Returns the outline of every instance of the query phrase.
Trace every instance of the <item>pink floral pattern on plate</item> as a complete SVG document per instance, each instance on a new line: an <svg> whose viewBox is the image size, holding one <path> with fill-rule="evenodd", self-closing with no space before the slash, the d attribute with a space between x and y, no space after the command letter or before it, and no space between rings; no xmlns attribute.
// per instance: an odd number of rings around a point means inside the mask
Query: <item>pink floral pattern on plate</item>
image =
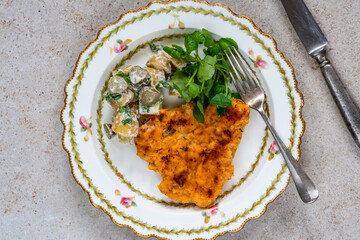
<svg viewBox="0 0 360 240"><path fill-rule="evenodd" d="M121 39L117 39L119 40L116 40L116 45L115 43L114 47L110 47L110 57L113 53L113 52L117 53L121 53L122 52L128 48L128 46L132 41L131 39L127 39L124 41L121 40Z"/></svg>
<svg viewBox="0 0 360 240"><path fill-rule="evenodd" d="M132 206L136 207L137 206L135 202L134 201L135 197L121 197L120 204L126 207L127 208L128 208ZM115 190L115 195L117 196L121 196L120 190L116 189Z"/></svg>
<svg viewBox="0 0 360 240"><path fill-rule="evenodd" d="M181 20L180 22L179 15L175 14L171 14L174 18L174 22L171 24L169 24L168 29L172 29L174 28L176 23L178 22L178 27L181 29L185 29L185 25Z"/></svg>
<svg viewBox="0 0 360 240"><path fill-rule="evenodd" d="M254 63L254 67L257 68L259 68L259 70L267 68L268 64L265 60L263 60L261 55L257 55L255 58L255 55L252 49L249 49L248 53L250 56L250 60Z"/></svg>
<svg viewBox="0 0 360 240"><path fill-rule="evenodd" d="M81 126L80 130L81 132L85 132L86 134L84 138L84 140L86 143L89 139L89 135L90 136L92 135L92 131L91 129L92 125L91 121L91 117L87 119L83 116L82 115L79 119L79 123Z"/></svg>
<svg viewBox="0 0 360 240"><path fill-rule="evenodd" d="M275 140L270 146L268 150L269 155L270 153L268 160L270 160L274 158L274 156L279 154L280 153L279 148Z"/></svg>
<svg viewBox="0 0 360 240"><path fill-rule="evenodd" d="M225 214L223 212L219 211L218 204L217 202L216 204L210 207L209 208L202 212L202 216L204 216L204 220L205 224L209 223L210 219L215 216L220 212L221 217L225 217Z"/></svg>

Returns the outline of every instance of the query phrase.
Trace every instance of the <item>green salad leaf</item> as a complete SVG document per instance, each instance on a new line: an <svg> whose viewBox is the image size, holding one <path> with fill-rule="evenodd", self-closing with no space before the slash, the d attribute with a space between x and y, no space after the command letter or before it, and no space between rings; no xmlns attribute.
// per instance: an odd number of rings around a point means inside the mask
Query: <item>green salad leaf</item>
<svg viewBox="0 0 360 240"><path fill-rule="evenodd" d="M229 38L222 38L219 40L219 44L223 51L227 50L229 48L234 46L237 50L238 49L238 45L237 44L233 39Z"/></svg>
<svg viewBox="0 0 360 240"><path fill-rule="evenodd" d="M180 60L181 53L177 50L177 49L166 46L165 47L164 45L163 50L167 53L172 57L178 60Z"/></svg>
<svg viewBox="0 0 360 240"><path fill-rule="evenodd" d="M202 82L203 82L212 78L215 72L215 64L217 60L216 61L216 56L214 56L206 55L203 60L200 60L199 63L200 63L199 68L197 75L198 79Z"/></svg>
<svg viewBox="0 0 360 240"><path fill-rule="evenodd" d="M228 73L230 69L225 58L224 52L231 47L239 48L237 44L232 38L222 38L215 40L207 29L203 29L186 35L184 43L185 49L177 45L163 47L163 50L171 56L178 60L185 59L190 63L180 70L176 71L172 77L170 82L170 86L179 92L186 102L194 101L193 115L196 120L201 123L205 122L204 108L209 104L215 105L220 118L228 107L232 107L232 97L239 98L238 94L232 92L229 87L231 81ZM199 55L199 47L204 46L203 51L205 55L202 59Z"/></svg>
<svg viewBox="0 0 360 240"><path fill-rule="evenodd" d="M198 99L196 104L193 109L193 114L195 119L200 123L204 123L205 121L204 111L203 104L200 99Z"/></svg>
<svg viewBox="0 0 360 240"><path fill-rule="evenodd" d="M222 93L220 93L216 95L212 98L211 97L210 103L217 106L222 107L231 107L232 105L231 100L232 99L228 97Z"/></svg>

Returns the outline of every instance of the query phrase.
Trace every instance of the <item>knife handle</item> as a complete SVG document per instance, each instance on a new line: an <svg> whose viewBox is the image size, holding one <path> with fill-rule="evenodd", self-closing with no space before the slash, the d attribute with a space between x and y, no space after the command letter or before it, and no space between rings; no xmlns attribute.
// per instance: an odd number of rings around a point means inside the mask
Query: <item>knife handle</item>
<svg viewBox="0 0 360 240"><path fill-rule="evenodd" d="M349 130L358 147L360 147L360 111L359 109L349 94L344 85L337 74L334 68L329 61L326 56L326 51L324 50L314 57L320 65L321 70L324 77L332 95Z"/></svg>

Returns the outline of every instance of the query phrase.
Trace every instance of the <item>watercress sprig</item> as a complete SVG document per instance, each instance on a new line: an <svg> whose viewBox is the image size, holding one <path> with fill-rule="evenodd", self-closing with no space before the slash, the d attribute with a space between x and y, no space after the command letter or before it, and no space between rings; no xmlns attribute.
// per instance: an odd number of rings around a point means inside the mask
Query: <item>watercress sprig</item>
<svg viewBox="0 0 360 240"><path fill-rule="evenodd" d="M200 31L196 31L185 36L185 49L177 45L163 47L163 50L171 56L178 60L185 59L190 63L182 69L175 72L169 84L179 92L186 102L194 101L195 105L193 110L193 114L196 120L201 123L205 123L204 108L208 103L216 106L217 111L219 118L223 114L226 108L232 106L232 93L229 88L230 78L228 74L229 67L224 57L224 51L233 46L238 48L237 42L230 38L221 38L217 42L205 28ZM199 55L199 46L204 44L204 51L205 56L202 59Z"/></svg>

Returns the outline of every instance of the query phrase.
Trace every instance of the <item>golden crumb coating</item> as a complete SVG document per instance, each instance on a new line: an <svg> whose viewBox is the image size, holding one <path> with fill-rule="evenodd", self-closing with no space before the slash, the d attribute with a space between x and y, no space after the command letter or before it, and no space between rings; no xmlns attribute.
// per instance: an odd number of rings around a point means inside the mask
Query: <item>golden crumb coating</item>
<svg viewBox="0 0 360 240"><path fill-rule="evenodd" d="M219 118L215 106L209 104L205 111L205 124L198 123L193 116L193 109L194 103L191 102L173 110L161 109L159 116L154 116L145 124L139 128L139 133L135 140L138 156L149 163L149 169L159 172L163 179L158 187L161 192L170 198L185 203L191 201L200 207L208 207L216 200L217 196L221 193L223 185L233 176L234 168L232 164L232 160L240 142L244 129L248 122L249 116L249 106L239 100L233 99L232 102L233 107L228 107L221 118Z"/></svg>

